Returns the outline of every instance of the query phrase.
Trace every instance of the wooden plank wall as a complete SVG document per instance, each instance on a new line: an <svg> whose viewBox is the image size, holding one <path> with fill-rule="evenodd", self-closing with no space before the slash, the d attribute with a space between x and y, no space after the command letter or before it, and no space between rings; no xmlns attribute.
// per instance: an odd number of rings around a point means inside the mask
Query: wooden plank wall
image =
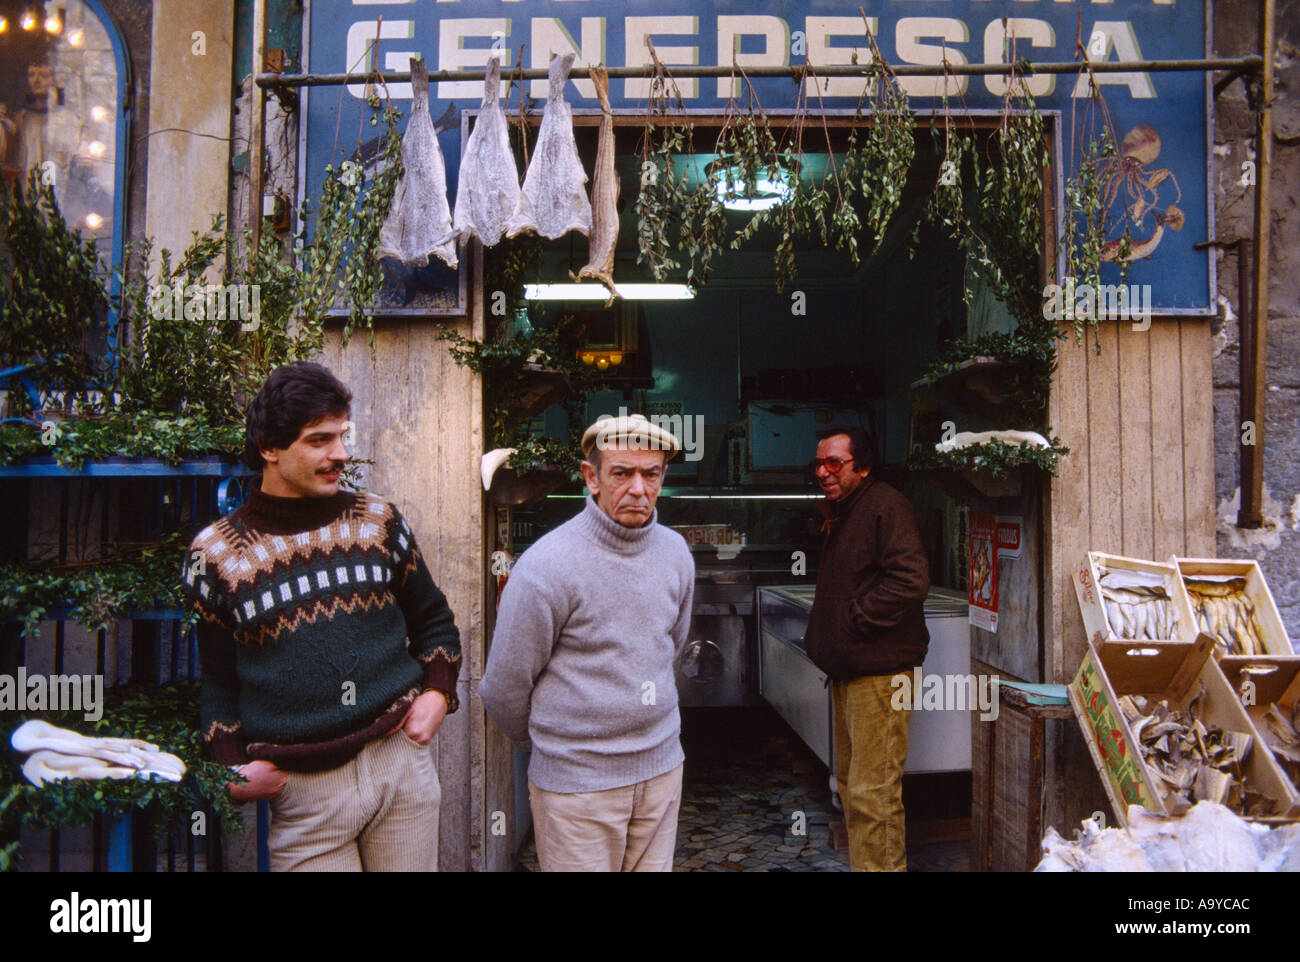
<svg viewBox="0 0 1300 962"><path fill-rule="evenodd" d="M321 361L352 389L356 441L352 455L376 460L368 469L367 488L393 501L409 521L433 578L447 596L460 632L463 658L458 687L461 710L447 718L434 742L442 793L439 864L442 871L470 871L473 843L482 837L482 821L471 787L471 766L482 753L473 743L476 721L470 681L481 661L483 612L482 500L479 465L483 448L480 379L453 362L444 343L435 339L435 320L394 318L377 320L373 358L364 332L343 348L335 332L328 337ZM470 316L447 325L467 336L481 336Z"/></svg>
<svg viewBox="0 0 1300 962"><path fill-rule="evenodd" d="M1209 556L1215 555L1213 432L1210 319L1193 318L1176 320L1154 319L1148 331L1135 331L1131 322L1102 323L1095 342L1090 335L1085 347L1076 346L1072 335L1058 347L1059 365L1050 400L1049 423L1072 452L1060 462L1059 477L1052 481L1046 517L1044 640L1046 682L1069 683L1083 657L1085 635L1070 574L1089 549L1163 561L1172 555ZM1066 833L1094 810L1110 811L1077 726L1065 722L1048 731L1046 821Z"/></svg>

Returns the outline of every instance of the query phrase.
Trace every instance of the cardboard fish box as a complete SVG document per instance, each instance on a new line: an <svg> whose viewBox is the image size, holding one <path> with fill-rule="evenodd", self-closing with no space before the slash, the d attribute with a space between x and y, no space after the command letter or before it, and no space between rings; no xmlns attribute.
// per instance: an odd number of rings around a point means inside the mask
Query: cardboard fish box
<svg viewBox="0 0 1300 962"><path fill-rule="evenodd" d="M1105 640L1138 639L1177 641L1188 644L1195 640L1197 632L1191 608L1175 567L1171 564L1107 554L1100 552L1089 552L1071 574L1088 638ZM1148 618L1151 606L1143 605L1139 615L1137 606L1126 606L1136 617L1131 627L1118 609L1104 597L1100 585L1104 572L1133 573L1139 579L1160 581L1169 599L1167 605L1178 617L1172 631L1161 620Z"/></svg>
<svg viewBox="0 0 1300 962"><path fill-rule="evenodd" d="M1262 739L1262 745L1272 754L1287 777L1294 793L1300 798L1300 763L1293 763L1291 768L1276 749L1278 737L1266 716L1274 706L1281 712L1286 723L1297 717L1297 711L1300 707L1300 656L1224 656L1219 663L1221 669Z"/></svg>
<svg viewBox="0 0 1300 962"><path fill-rule="evenodd" d="M1174 557L1170 559L1181 575L1181 585L1198 631L1205 631L1217 637L1198 617L1198 599L1187 589L1187 581L1202 575L1214 580L1229 577L1243 578L1246 582L1244 593L1254 612L1254 620L1262 649L1252 652L1229 650L1226 643L1221 641L1216 646L1215 656L1262 654L1291 657L1294 652L1276 604L1258 563L1249 559L1199 559Z"/></svg>
<svg viewBox="0 0 1300 962"><path fill-rule="evenodd" d="M1091 641L1078 671L1066 692L1119 823L1127 826L1127 806L1135 803L1157 814L1172 815L1171 790L1144 759L1140 745L1119 706L1120 695L1142 695L1152 704L1165 699L1172 710L1185 711L1192 698L1204 690L1196 711L1205 725L1256 736L1255 728L1211 653L1215 641L1203 634L1190 645L1174 642ZM1241 769L1249 785L1273 801L1273 812L1260 821L1294 820L1300 818L1300 799L1270 753L1251 751Z"/></svg>

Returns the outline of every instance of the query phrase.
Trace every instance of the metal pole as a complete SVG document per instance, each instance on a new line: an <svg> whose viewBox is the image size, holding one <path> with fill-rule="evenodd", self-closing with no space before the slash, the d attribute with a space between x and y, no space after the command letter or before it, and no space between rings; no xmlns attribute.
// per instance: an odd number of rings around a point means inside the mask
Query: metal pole
<svg viewBox="0 0 1300 962"><path fill-rule="evenodd" d="M250 140L248 153L249 173L248 217L251 234L249 257L255 259L259 250L263 208L263 173L265 149L265 122L266 86L255 81L251 93ZM266 51L266 0L254 0L252 66L255 76L260 76L265 67Z"/></svg>
<svg viewBox="0 0 1300 962"><path fill-rule="evenodd" d="M1261 498L1262 494L1262 460L1258 434L1262 411L1254 361L1259 330L1254 287L1255 249L1252 238L1242 237L1236 242L1238 266L1239 348L1239 405L1242 424L1238 429L1244 431L1244 423L1249 422L1255 425L1254 444L1241 444L1240 461L1240 476L1241 492L1237 526L1243 528L1259 528L1262 524Z"/></svg>
<svg viewBox="0 0 1300 962"><path fill-rule="evenodd" d="M1268 292L1270 253L1270 234L1272 134L1271 110L1274 93L1274 0L1263 0L1260 16L1261 51L1263 57L1257 117L1257 172L1254 217L1255 251L1254 266L1254 313L1255 329L1251 363L1253 380L1253 418L1255 426L1255 442L1253 457L1247 458L1244 452L1241 500L1243 516L1248 505L1253 505L1254 513L1246 518L1253 528L1263 523L1259 513L1262 505L1267 340L1269 300Z"/></svg>
<svg viewBox="0 0 1300 962"><path fill-rule="evenodd" d="M1081 73L1089 69L1088 63L1071 61L1033 64L1009 64L889 65L890 72L901 77L959 75L1009 75L1014 72L1022 76ZM1090 66L1094 73L1208 71L1216 70L1259 71L1264 61L1258 55L1238 58L1179 60L1153 60L1097 63ZM407 71L377 74L286 74L263 72L256 75L256 84L262 87L300 87L341 85L347 83L360 84L381 78L387 83L409 82L411 74ZM807 68L803 65L785 66L755 66L744 68L744 74L752 79L809 76L824 78L865 76L872 68L871 63ZM671 67L672 78L724 78L739 74L736 68L729 66L705 66L684 65ZM430 71L430 82L484 80L485 69ZM653 75L653 66L608 67L609 78L647 78ZM549 75L546 68L529 68L505 73L511 79L544 79ZM590 77L590 67L580 66L570 70L570 78Z"/></svg>

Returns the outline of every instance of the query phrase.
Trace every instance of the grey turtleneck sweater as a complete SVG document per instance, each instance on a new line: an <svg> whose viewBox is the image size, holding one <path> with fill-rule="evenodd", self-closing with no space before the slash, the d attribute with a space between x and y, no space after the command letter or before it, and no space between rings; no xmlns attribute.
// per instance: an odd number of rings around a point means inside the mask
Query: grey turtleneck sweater
<svg viewBox="0 0 1300 962"><path fill-rule="evenodd" d="M608 517L589 495L583 511L527 548L513 568L501 600L487 665L477 691L489 716L515 744L532 751L528 778L542 790L563 793L598 791L629 785L669 772L683 762L673 660L689 638L694 585L694 563L684 538L657 523L657 510L642 528L629 528Z"/></svg>

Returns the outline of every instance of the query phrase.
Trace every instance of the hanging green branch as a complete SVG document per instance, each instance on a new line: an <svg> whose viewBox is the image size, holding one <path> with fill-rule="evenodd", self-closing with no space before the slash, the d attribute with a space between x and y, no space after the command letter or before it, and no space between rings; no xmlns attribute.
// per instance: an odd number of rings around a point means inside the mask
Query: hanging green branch
<svg viewBox="0 0 1300 962"><path fill-rule="evenodd" d="M693 126L670 119L673 108L684 113L684 106L679 89L657 57L651 44L650 49L654 64L647 109L645 130L641 143L640 187L635 207L637 219L638 253L637 264L647 264L655 281L661 282L681 265L671 257L673 223L687 207L690 195L686 177L676 175L673 158L685 151L692 135Z"/></svg>
<svg viewBox="0 0 1300 962"><path fill-rule="evenodd" d="M1101 263L1116 260L1120 269L1120 284L1126 283L1129 261L1133 253L1129 220L1125 213L1116 219L1110 210L1114 197L1109 194L1109 171L1121 155L1108 107L1098 87L1089 59L1088 73L1090 93L1083 135L1089 139L1079 154L1079 164L1065 182L1061 243L1064 249L1064 278L1073 278L1076 285L1088 285L1095 291L1101 283ZM1067 304L1065 314L1073 325L1076 345L1082 345L1085 325L1093 328L1095 351L1100 354L1101 343L1095 336L1100 319L1095 312L1090 316L1076 316L1073 304ZM1079 129L1075 124L1074 105L1072 109L1070 153L1074 156L1074 136ZM1088 61L1088 52L1080 40L1078 50Z"/></svg>
<svg viewBox="0 0 1300 962"><path fill-rule="evenodd" d="M871 240L868 256L872 256L879 249L889 225L899 207L915 155L915 118L895 73L883 56L863 12L872 58L867 70L867 87L858 105L857 118L861 120L863 103L871 104L870 119L862 146L858 146L858 126L850 133L848 148L841 169L842 180L860 185L860 195L866 200L867 209L861 223Z"/></svg>

